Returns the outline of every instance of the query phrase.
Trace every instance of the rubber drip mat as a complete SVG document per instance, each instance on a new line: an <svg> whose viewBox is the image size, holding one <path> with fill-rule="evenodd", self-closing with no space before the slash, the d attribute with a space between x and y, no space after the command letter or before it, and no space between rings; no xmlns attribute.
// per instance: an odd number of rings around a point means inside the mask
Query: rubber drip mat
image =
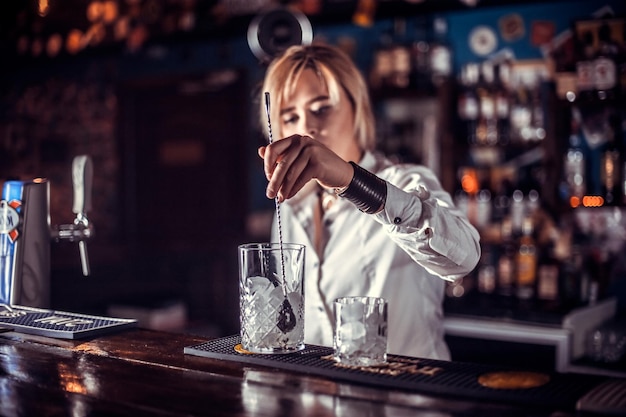
<svg viewBox="0 0 626 417"><path fill-rule="evenodd" d="M626 379L611 379L599 385L590 391L579 400L577 404L577 409L581 411L606 415L626 416Z"/></svg>
<svg viewBox="0 0 626 417"><path fill-rule="evenodd" d="M133 319L124 319L89 315L20 306L13 305L9 306L0 304L0 325L19 332L49 337L65 339L76 339L104 334L135 326L138 320Z"/></svg>
<svg viewBox="0 0 626 417"><path fill-rule="evenodd" d="M530 407L554 407L566 410L574 410L578 399L607 378L578 375L550 374L547 383L537 387L521 389L498 389L486 387L478 382L479 377L488 374L515 370L478 364L442 361L394 355L388 355L388 364L382 367L365 368L361 367L347 367L332 361L332 348L307 344L304 350L288 354L261 354L243 353L237 348L241 340L238 335L211 340L197 345L184 347L185 354L249 364L265 366L302 373L326 377L330 379L382 387L415 391L428 394L460 397L465 396L474 400L481 399L493 401L520 404Z"/></svg>

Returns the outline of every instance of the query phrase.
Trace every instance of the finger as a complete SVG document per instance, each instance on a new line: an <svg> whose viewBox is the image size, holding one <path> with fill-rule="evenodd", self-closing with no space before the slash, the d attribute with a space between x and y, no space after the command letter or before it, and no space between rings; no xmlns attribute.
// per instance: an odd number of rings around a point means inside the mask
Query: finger
<svg viewBox="0 0 626 417"><path fill-rule="evenodd" d="M263 167L265 176L268 181L272 178L273 174L278 162L279 155L272 149L270 144L270 146L264 147L262 158L263 158Z"/></svg>
<svg viewBox="0 0 626 417"><path fill-rule="evenodd" d="M282 139L271 144L266 147L264 155L264 169L267 180L275 184L270 183L268 190L270 196L278 192L284 178L284 174L289 168L291 161L295 159L300 151L301 143L301 135L292 135L292 136Z"/></svg>
<svg viewBox="0 0 626 417"><path fill-rule="evenodd" d="M289 194L285 195L285 199L289 199L296 195L296 194L312 180L312 176L310 174L309 170L304 170L295 182L293 186L290 190Z"/></svg>
<svg viewBox="0 0 626 417"><path fill-rule="evenodd" d="M276 141L264 147L263 155L264 163L264 171L267 179L269 180L273 177L275 169L289 151L295 141L297 145L298 134L293 136Z"/></svg>
<svg viewBox="0 0 626 417"><path fill-rule="evenodd" d="M267 194L268 198L273 198L278 196L280 201L284 200L285 191L285 187L290 188L290 180L291 176L298 175L298 173L294 171L293 163L290 159L294 156L290 154L289 156L283 156L276 164L273 171L270 176L266 194Z"/></svg>
<svg viewBox="0 0 626 417"><path fill-rule="evenodd" d="M278 162L268 185L268 196L277 196L281 202L293 196L304 184L298 181L306 170L307 174L305 176L307 180L311 179L311 168L310 163L311 154L305 151L307 147L303 145L301 140L295 140L289 148L287 152L281 156Z"/></svg>
<svg viewBox="0 0 626 417"><path fill-rule="evenodd" d="M264 160L263 163L264 174L265 174L267 180L271 179L271 174L269 160L268 162L266 157L267 153L267 147L265 146L260 146L257 151L259 156L260 157Z"/></svg>
<svg viewBox="0 0 626 417"><path fill-rule="evenodd" d="M270 180L267 193L269 197L277 196L280 202L292 197L314 177L317 164L313 159L317 153L310 151L320 145L311 138L295 135L289 138L291 143L286 152L282 155Z"/></svg>
<svg viewBox="0 0 626 417"><path fill-rule="evenodd" d="M288 169L285 170L282 182L278 192L279 202L293 197L312 177L310 166L310 161L309 157L306 153L300 152L295 160L289 165Z"/></svg>

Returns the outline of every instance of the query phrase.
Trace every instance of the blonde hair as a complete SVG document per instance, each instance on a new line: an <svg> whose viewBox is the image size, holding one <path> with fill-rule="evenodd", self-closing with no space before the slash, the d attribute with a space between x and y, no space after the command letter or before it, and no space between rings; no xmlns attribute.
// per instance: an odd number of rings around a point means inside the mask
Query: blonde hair
<svg viewBox="0 0 626 417"><path fill-rule="evenodd" d="M373 150L376 142L375 135L375 123L367 86L362 75L349 56L336 47L324 44L314 44L303 46L299 45L290 47L279 57L274 60L268 68L260 94L263 96L265 92L269 92L271 98L270 115L272 122L279 119L279 115L282 104L293 92L303 70L308 68L314 70L327 89L332 103L338 103L341 88L343 89L353 107L354 115L354 134L362 150ZM260 97L260 122L267 132L267 120L264 97ZM280 124L274 122L272 126L274 138L281 138Z"/></svg>

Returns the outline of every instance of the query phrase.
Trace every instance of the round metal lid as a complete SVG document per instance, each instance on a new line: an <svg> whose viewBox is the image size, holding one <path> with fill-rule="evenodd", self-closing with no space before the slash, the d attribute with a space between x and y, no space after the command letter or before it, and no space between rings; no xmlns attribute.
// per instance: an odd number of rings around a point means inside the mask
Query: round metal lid
<svg viewBox="0 0 626 417"><path fill-rule="evenodd" d="M252 20L248 28L247 39L249 47L255 56L263 62L267 62L281 53L290 46L302 44L307 45L311 43L313 37L311 24L305 15L298 11L289 9L282 7L278 7L258 15Z"/></svg>

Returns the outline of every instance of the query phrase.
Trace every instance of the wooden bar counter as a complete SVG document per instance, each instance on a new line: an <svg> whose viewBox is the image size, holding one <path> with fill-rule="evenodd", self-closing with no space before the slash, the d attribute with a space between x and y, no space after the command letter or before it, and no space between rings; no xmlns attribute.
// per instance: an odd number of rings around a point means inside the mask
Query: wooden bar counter
<svg viewBox="0 0 626 417"><path fill-rule="evenodd" d="M208 338L190 335L131 328L117 332L79 340L57 339L9 331L0 334L0 415L7 416L256 416L425 416L433 417L456 416L540 416L561 417L587 415L572 407L568 409L557 409L553 406L521 405L464 396L427 394L404 389L386 388L334 379L308 373L185 354L184 347L206 343Z"/></svg>

